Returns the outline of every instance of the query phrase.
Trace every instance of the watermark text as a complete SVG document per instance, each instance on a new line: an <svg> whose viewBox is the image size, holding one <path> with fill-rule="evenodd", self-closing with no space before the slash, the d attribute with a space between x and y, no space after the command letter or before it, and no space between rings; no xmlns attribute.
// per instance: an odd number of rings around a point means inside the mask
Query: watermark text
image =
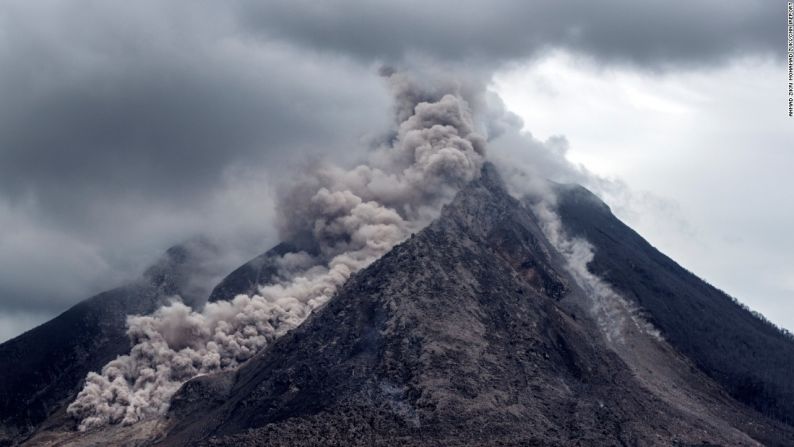
<svg viewBox="0 0 794 447"><path fill-rule="evenodd" d="M787 55L788 77L788 113L789 117L794 117L794 2L788 0L787 5Z"/></svg>

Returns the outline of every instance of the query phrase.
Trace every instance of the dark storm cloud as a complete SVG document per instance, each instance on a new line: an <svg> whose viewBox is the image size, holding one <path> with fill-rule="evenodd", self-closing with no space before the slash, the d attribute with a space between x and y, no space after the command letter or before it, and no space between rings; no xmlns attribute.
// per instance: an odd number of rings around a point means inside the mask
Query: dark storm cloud
<svg viewBox="0 0 794 447"><path fill-rule="evenodd" d="M234 240L228 244L244 248L238 258L255 254L273 240L271 179L289 174L291 164L316 154L352 160L362 155L367 141L386 127L391 105L376 68L383 62L430 72L465 66L459 73L482 83L502 64L558 47L581 52L604 62L626 62L653 67L711 62L744 52L779 53L778 8L775 2L715 2L556 1L422 2L315 2L295 0L281 2L139 1L19 1L0 2L0 314L58 312L81 298L135 275L167 246L198 233L219 233Z"/></svg>
<svg viewBox="0 0 794 447"><path fill-rule="evenodd" d="M296 0L287 2L253 2L247 5L240 17L246 26L265 35L300 42L312 48L323 48L352 53L365 58L397 60L419 54L446 61L470 60L474 62L495 63L531 56L548 49L561 48L581 52L603 62L623 62L657 68L680 64L702 65L747 52L756 52L783 55L781 28L772 25L781 22L782 7L773 1L659 1L608 0L604 1L496 0L485 2L435 1L363 2L348 0L333 2L315 2L308 0Z"/></svg>
<svg viewBox="0 0 794 447"><path fill-rule="evenodd" d="M285 43L242 37L231 19L230 10L205 3L103 2L4 2L0 8L0 299L0 312L58 312L79 299L136 275L168 246L199 233L219 233L244 249L236 261L266 248L273 233L268 188L273 178L288 175L292 163L302 162L310 153L350 159L361 153L359 139L378 132L389 120L388 94L371 64L313 52Z"/></svg>
<svg viewBox="0 0 794 447"><path fill-rule="evenodd" d="M363 105L377 115L378 98L375 82L365 82L367 66L345 66L332 60L311 60L311 56L288 46L246 42L235 38L235 28L200 28L178 15L157 18L162 24L154 28L147 13L143 18L125 15L130 11L95 4L89 9L46 9L52 23L35 26L10 14L5 16L1 56L0 151L0 188L13 194L29 191L61 194L65 186L90 189L100 184L103 194L111 190L145 189L160 194L189 193L217 182L221 170L231 162L285 162L294 146L339 144L339 136L362 131L360 116L348 114L349 109ZM358 89L371 97L365 103L350 93Z"/></svg>

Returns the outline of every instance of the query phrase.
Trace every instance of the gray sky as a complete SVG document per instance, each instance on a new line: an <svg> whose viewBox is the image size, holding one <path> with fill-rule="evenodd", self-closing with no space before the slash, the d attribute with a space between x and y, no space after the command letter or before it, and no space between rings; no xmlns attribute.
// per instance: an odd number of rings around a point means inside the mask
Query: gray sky
<svg viewBox="0 0 794 447"><path fill-rule="evenodd" d="M790 178L792 121L785 118L785 2L763 1L553 1L426 2L194 1L8 1L0 6L0 341L54 316L81 299L135 276L168 246L201 232L225 239L233 250L232 265L274 244L272 189L306 159L319 156L352 162L389 124L392 103L376 69L384 63L417 70L441 69L488 81L536 138L565 135L569 159L598 174L622 181L625 187L609 201L629 223L688 268L768 314L772 320L794 330L792 237L786 231L794 225ZM521 147L503 149L503 155L521 157Z"/></svg>

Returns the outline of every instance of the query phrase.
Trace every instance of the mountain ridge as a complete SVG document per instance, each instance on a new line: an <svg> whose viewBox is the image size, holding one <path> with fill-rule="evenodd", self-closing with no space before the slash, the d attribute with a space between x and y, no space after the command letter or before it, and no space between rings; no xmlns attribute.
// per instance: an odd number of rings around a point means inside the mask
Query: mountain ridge
<svg viewBox="0 0 794 447"><path fill-rule="evenodd" d="M111 442L123 445L367 445L571 445L794 445L794 428L766 417L727 395L728 386L675 344L667 317L656 308L667 296L660 284L647 283L643 289L628 279L647 263L658 259L650 245L615 218L604 203L582 187L556 186L561 224L569 236L584 238L595 248L589 268L625 298L616 311L626 317L623 341L609 340L593 312L594 302L543 229L531 202L510 197L496 169L486 162L480 178L470 183L442 210L440 217L347 281L334 298L314 312L302 325L282 336L239 369L191 379L178 390L164 418L80 433L54 415L27 445L88 445ZM214 301L250 292L273 276L276 258L299 248L286 242L244 264L221 281L208 296ZM664 256L668 273L695 291L705 290L696 277L682 274L678 265ZM657 326L663 338L652 335L632 318ZM679 300L669 300L683 312L689 308ZM633 250L620 246L624 238ZM716 310L726 302L716 298Z"/></svg>

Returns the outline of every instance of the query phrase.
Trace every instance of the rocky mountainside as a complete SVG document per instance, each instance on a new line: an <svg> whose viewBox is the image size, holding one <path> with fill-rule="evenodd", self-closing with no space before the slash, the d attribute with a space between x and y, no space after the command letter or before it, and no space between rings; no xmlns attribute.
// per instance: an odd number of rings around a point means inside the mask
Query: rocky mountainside
<svg viewBox="0 0 794 447"><path fill-rule="evenodd" d="M48 322L0 345L0 445L15 438L21 438L48 417L64 417L64 408L76 396L88 371L97 371L109 361L129 350L130 343L126 334L126 315L150 313L174 295L180 295L188 302L204 302L207 293L194 278L209 258L215 255L217 248L202 240L195 240L171 248L137 280L124 286L98 294L81 302Z"/></svg>
<svg viewBox="0 0 794 447"><path fill-rule="evenodd" d="M753 314L726 294L703 281L657 250L635 232L616 218L596 196L580 186L560 186L558 212L569 234L586 238L594 247L594 257L590 269L643 309L651 323L662 332L665 339L738 399L771 416L790 424L794 421L794 383L790 375L794 368L794 338L757 315Z"/></svg>
<svg viewBox="0 0 794 447"><path fill-rule="evenodd" d="M558 215L567 234L586 238L595 250L589 269L603 279L603 284L587 284L548 237L537 209L510 196L494 167L486 163L481 178L472 182L443 210L439 218L350 279L329 302L315 311L301 326L284 335L237 370L198 377L181 386L164 418L79 433L63 414L52 414L25 445L195 445L350 446L405 445L409 446L584 445L724 445L729 446L794 445L784 377L794 341L659 253L612 215L607 206L581 187L558 186ZM295 244L282 244L235 270L213 290L210 300L217 301L252 292L276 273L276 258L296 249ZM60 394L60 402L75 396L78 380ZM85 352L98 357L95 347L70 341ZM75 339L78 328L64 327L65 340ZM38 382L41 389L58 381L51 377ZM23 415L29 407L22 404L11 413ZM103 363L99 360L82 367L84 372ZM736 387L733 383L751 383L756 388ZM29 350L43 349L30 341Z"/></svg>
<svg viewBox="0 0 794 447"><path fill-rule="evenodd" d="M631 339L627 346L612 346L589 315L590 297L567 272L562 258L547 241L530 208L509 197L493 168L487 165L482 178L463 190L437 221L352 278L329 304L236 372L202 377L187 383L173 400L159 445L394 445L614 445L790 445L794 440L792 428L769 419L733 400L721 388L663 341L638 329L625 335Z"/></svg>

